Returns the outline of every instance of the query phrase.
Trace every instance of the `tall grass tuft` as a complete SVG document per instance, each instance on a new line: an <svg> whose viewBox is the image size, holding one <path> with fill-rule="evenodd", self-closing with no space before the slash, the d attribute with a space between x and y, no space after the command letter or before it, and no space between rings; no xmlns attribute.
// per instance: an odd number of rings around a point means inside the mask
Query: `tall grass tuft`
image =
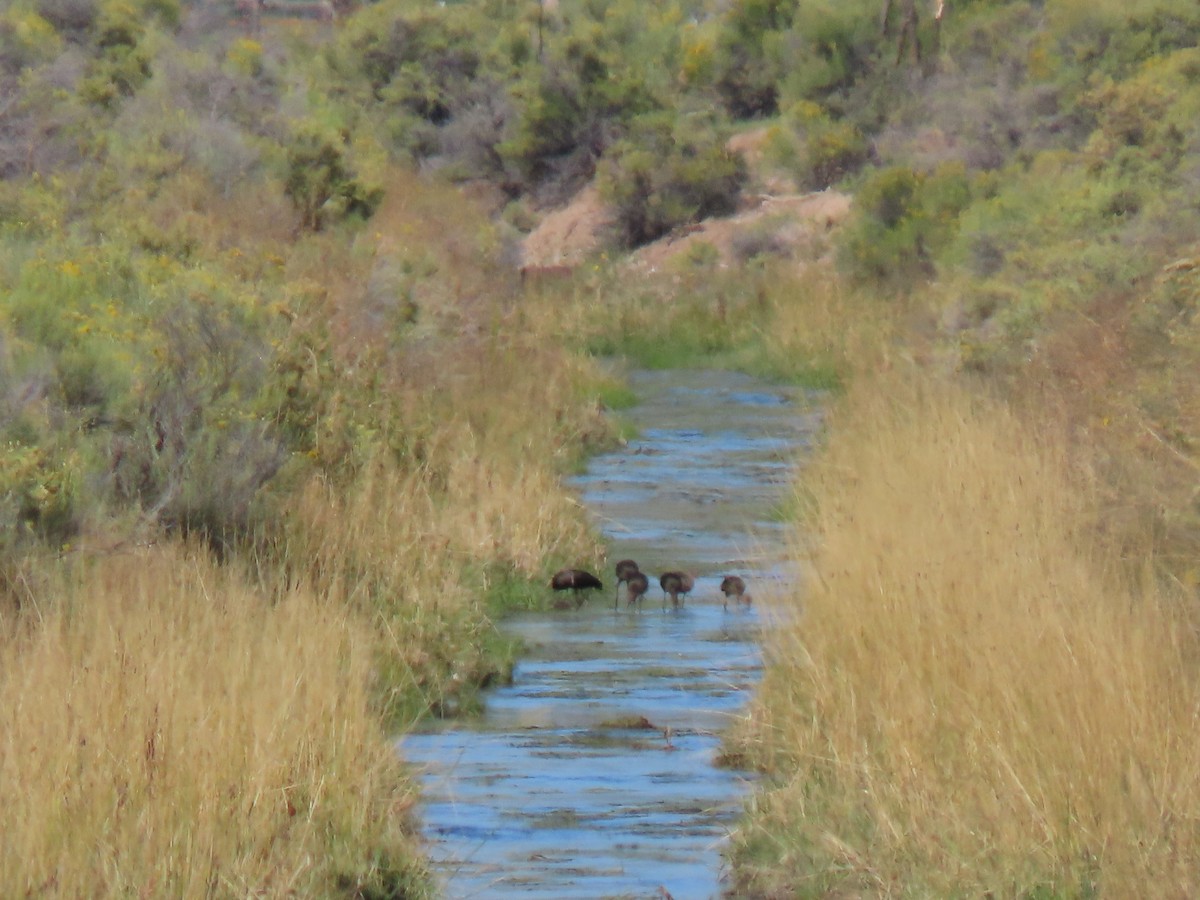
<svg viewBox="0 0 1200 900"><path fill-rule="evenodd" d="M1194 896L1200 882L1194 863L1200 853L1200 760L1194 751L1200 736L1200 650L1190 609L1159 592L1150 577L1134 587L1111 566L1094 536L1096 512L1083 461L1069 458L1061 435L1035 432L1000 404L935 381L913 382L893 375L858 381L836 409L824 455L805 475L817 551L803 593L780 600L780 626L768 634L768 673L742 736L744 751L781 777L756 798L735 849L747 890L790 896L862 895L1142 896L1150 884L1157 896Z"/></svg>
<svg viewBox="0 0 1200 900"><path fill-rule="evenodd" d="M582 347L599 356L621 358L639 367L655 369L699 367L734 369L818 389L836 388L851 371L891 365L895 338L906 317L914 316L915 301L854 289L839 282L825 263L798 264L792 260L765 260L754 267L724 270L688 263L661 273L601 264L556 289L548 286L530 294L515 313L515 326L564 347Z"/></svg>
<svg viewBox="0 0 1200 900"><path fill-rule="evenodd" d="M311 585L315 592L348 605L373 621L379 634L379 669L376 683L388 721L399 726L424 713L448 714L470 710L478 701L478 689L500 676L512 660L490 617L503 611L489 607L489 588L502 577L539 580L546 557L571 558L596 554L596 542L579 512L562 493L552 472L534 463L524 467L487 453L488 443L460 424L448 424L428 442L426 464L411 470L400 470L381 457L367 464L348 488L336 488L314 478L286 510L286 530L277 554L289 577Z"/></svg>
<svg viewBox="0 0 1200 900"><path fill-rule="evenodd" d="M21 613L5 622L0 644L0 893L6 896L330 896L335 895L418 896L424 883L405 816L415 797L370 702L375 637L362 619L302 588L284 592L269 602L204 553L169 544L92 560L74 579L63 577L51 597L28 596Z"/></svg>

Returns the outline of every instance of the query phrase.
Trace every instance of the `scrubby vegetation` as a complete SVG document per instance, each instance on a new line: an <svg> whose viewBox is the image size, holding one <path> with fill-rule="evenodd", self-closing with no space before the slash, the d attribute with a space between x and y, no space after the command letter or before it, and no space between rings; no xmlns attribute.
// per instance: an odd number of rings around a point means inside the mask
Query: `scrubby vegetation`
<svg viewBox="0 0 1200 900"><path fill-rule="evenodd" d="M1059 427L1042 423L1039 432L998 403L955 387L890 377L856 383L833 425L825 462L806 480L815 509L815 574L803 597L804 625L785 627L771 642L772 662L756 714L754 751L782 780L761 796L738 842L744 877L760 892L819 896L855 892L934 896L1002 891L1022 896L1136 895L1149 883L1170 894L1191 892L1197 833L1177 823L1196 803L1200 782L1192 751L1196 734L1195 613L1189 592L1156 579L1151 541L1123 566L1101 536L1094 469Z"/></svg>
<svg viewBox="0 0 1200 900"><path fill-rule="evenodd" d="M491 620L509 606L545 603L540 584L558 564L598 559L602 549L558 479L617 433L606 407L629 398L596 356L628 355L648 365L724 364L837 390L827 447L798 492L797 557L813 556L811 581L769 643L770 675L732 751L770 774L736 841L737 890L747 895L910 894L1088 895L1196 893L1194 725L1198 555L1196 306L1200 296L1200 10L1189 0L798 3L792 0L428 4L388 0L302 20L183 0L14 0L0 11L0 684L6 711L0 885L3 894L416 896L431 890L406 825L412 792L387 737L419 714L465 712L512 661ZM740 207L765 176L803 190L834 186L855 194L854 216L798 261L763 227L738 239L733 270L703 243L663 273L623 266L623 252ZM544 210L594 180L615 213L609 244L569 279L521 286L517 242ZM726 139L760 126L768 136L755 172Z"/></svg>
<svg viewBox="0 0 1200 900"><path fill-rule="evenodd" d="M936 56L898 67L888 85L862 69L830 104L872 138L876 159L855 177L855 216L835 239L842 291L809 292L808 308L791 310L799 332L826 334L831 309L845 331L830 348L847 391L836 400L821 458L798 485L796 554L807 575L803 595L775 599L792 609L768 638L768 677L730 752L772 774L736 838L737 892L751 896L944 895L1075 896L1188 895L1196 890L1195 810L1198 775L1189 749L1196 739L1196 457L1190 408L1197 387L1187 331L1196 300L1196 59L1200 20L1194 6L1163 4L974 4L947 11ZM813 159L796 146L779 161Z"/></svg>
<svg viewBox="0 0 1200 900"><path fill-rule="evenodd" d="M225 9L50 1L7 6L0 35L4 64L0 253L4 396L0 555L6 794L0 889L4 894L416 896L429 890L407 816L414 795L389 736L419 715L470 711L480 686L507 675L513 654L490 622L507 605L545 602L536 585L560 563L593 558L597 541L557 480L585 450L612 438L595 398L613 390L609 375L529 334L505 330L518 282L484 204L418 177L346 99L321 86L328 77L314 51L335 46L321 24L267 23L269 31L249 37Z"/></svg>

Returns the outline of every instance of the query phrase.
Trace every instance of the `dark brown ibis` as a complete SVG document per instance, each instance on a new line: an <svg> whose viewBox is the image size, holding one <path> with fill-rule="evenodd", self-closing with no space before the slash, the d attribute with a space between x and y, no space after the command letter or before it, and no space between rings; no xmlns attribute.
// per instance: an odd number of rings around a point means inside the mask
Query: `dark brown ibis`
<svg viewBox="0 0 1200 900"><path fill-rule="evenodd" d="M689 573L682 573L682 581L680 593L681 600L686 598L686 596L693 590L695 583L695 577Z"/></svg>
<svg viewBox="0 0 1200 900"><path fill-rule="evenodd" d="M619 603L619 588L622 583L628 583L629 578L633 575L638 574L640 570L636 562L629 559L624 559L616 563L615 568L615 572L617 580L614 602L615 608Z"/></svg>
<svg viewBox="0 0 1200 900"><path fill-rule="evenodd" d="M633 605L639 602L649 588L649 580L644 573L637 571L628 576L626 582L628 601L628 605Z"/></svg>
<svg viewBox="0 0 1200 900"><path fill-rule="evenodd" d="M555 573L550 582L551 588L556 591L573 591L576 607L581 606L584 601L583 591L597 589L603 589L603 584L597 576L585 570L579 569L565 569Z"/></svg>
<svg viewBox="0 0 1200 900"><path fill-rule="evenodd" d="M749 604L752 599L750 595L746 593L746 586L744 580L737 576L725 576L721 582L720 589L725 597L725 607L727 607L730 597L735 597L738 602Z"/></svg>
<svg viewBox="0 0 1200 900"><path fill-rule="evenodd" d="M670 596L673 606L679 606L680 598L690 592L694 586L694 578L687 573L676 571L669 571L661 575L659 581L664 593L664 605L666 596Z"/></svg>

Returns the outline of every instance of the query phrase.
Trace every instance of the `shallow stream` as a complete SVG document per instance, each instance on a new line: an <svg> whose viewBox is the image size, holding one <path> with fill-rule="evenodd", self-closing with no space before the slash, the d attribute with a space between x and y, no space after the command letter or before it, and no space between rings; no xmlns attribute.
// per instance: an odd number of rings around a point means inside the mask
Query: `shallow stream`
<svg viewBox="0 0 1200 900"><path fill-rule="evenodd" d="M594 458L573 486L611 544L610 563L600 574L605 586L579 609L513 616L500 626L525 644L511 684L487 693L485 714L477 720L432 722L402 740L402 753L423 772L423 823L431 854L449 898L710 898L722 894L722 846L749 789L752 774L715 766L722 732L744 706L762 671L757 636L761 621L757 605L725 608L718 588L723 574L741 574L753 594L765 595L791 576L785 556L784 532L775 515L786 495L790 471L814 435L820 417L802 393L729 372L674 371L636 374L632 383L641 401L629 414L641 435L617 451ZM627 557L637 561L652 583L640 609L615 604L613 562ZM679 609L666 608L656 577L669 568L695 573L695 589Z"/></svg>

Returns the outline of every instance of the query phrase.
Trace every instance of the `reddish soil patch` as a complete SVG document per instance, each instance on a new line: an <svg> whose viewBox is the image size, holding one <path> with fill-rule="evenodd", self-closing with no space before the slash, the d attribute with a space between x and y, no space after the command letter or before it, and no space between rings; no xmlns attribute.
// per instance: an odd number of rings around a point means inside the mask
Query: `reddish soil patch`
<svg viewBox="0 0 1200 900"><path fill-rule="evenodd" d="M848 195L833 191L780 196L754 195L745 200L746 209L731 218L710 219L684 228L632 253L629 262L632 267L655 272L678 257L699 251L698 244L711 245L721 266L734 265L759 251L785 255L807 262L822 258L827 250L825 235L846 219L852 202ZM604 247L614 218L591 185L565 207L551 213L523 242L522 267L532 270L555 270L577 266Z"/></svg>
<svg viewBox="0 0 1200 900"><path fill-rule="evenodd" d="M527 236L522 245L522 268L543 268L563 266L577 266L603 246L613 221L613 215L600 198L598 190L589 184L566 207L549 213L534 231Z"/></svg>
<svg viewBox="0 0 1200 900"><path fill-rule="evenodd" d="M770 133L765 128L733 136L728 147L742 154L751 170L751 188L761 192L745 196L741 211L729 218L711 219L686 227L634 252L628 260L632 268L655 272L684 254L715 252L719 266L735 265L760 252L789 256L804 264L823 258L829 250L824 235L845 220L851 206L850 196L833 191L799 194L788 178L767 172L763 152ZM610 239L614 216L601 199L594 184L581 191L567 206L547 214L539 226L526 237L522 245L521 268L531 271L558 271L565 267L576 267L602 250ZM713 251L702 250L698 244L709 244Z"/></svg>
<svg viewBox="0 0 1200 900"><path fill-rule="evenodd" d="M635 252L630 261L633 267L653 272L690 253L699 253L699 244L707 244L715 250L719 266L733 266L760 252L789 256L803 263L819 260L828 253L827 233L843 222L850 210L851 197L831 190L812 194L781 196L760 195L747 201L756 205L730 218L710 219L685 228Z"/></svg>

